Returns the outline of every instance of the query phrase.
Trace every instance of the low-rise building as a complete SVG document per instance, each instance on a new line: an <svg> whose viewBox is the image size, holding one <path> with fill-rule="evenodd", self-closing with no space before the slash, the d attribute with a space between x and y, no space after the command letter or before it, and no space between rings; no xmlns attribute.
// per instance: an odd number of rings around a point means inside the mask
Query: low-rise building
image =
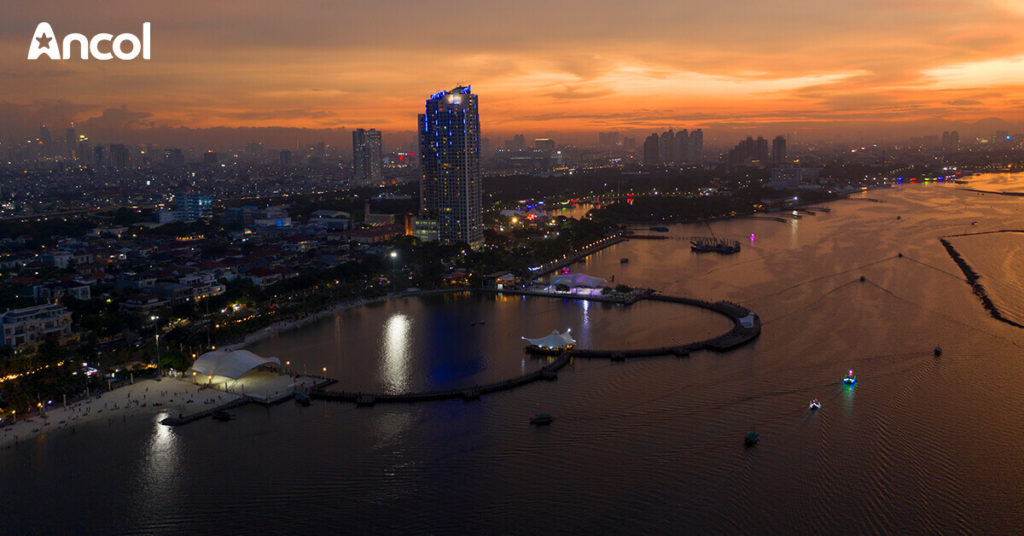
<svg viewBox="0 0 1024 536"><path fill-rule="evenodd" d="M0 345L18 348L37 345L50 336L66 337L71 334L71 313L65 307L53 304L44 304L31 307L7 311L0 315Z"/></svg>

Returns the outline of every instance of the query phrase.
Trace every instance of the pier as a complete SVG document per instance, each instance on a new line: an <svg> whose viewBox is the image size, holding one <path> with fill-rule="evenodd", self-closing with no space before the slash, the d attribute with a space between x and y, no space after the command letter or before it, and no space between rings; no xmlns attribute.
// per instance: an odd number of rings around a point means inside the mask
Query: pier
<svg viewBox="0 0 1024 536"><path fill-rule="evenodd" d="M618 243L623 241L628 238L619 233L606 237L594 243L573 252L558 259L551 261L540 266L535 270L531 269L533 272L532 277L539 277L556 271L566 266L569 266L587 256Z"/></svg>
<svg viewBox="0 0 1024 536"><path fill-rule="evenodd" d="M638 289L626 295L598 296L518 290L475 289L475 291L606 302L627 306L642 300L666 302L707 309L726 316L733 321L732 329L715 337L686 344L635 349L574 349L556 354L555 359L535 371L501 381L446 390L400 393L388 393L329 391L324 388L336 383L335 379L324 377L278 375L269 388L263 381L254 394L233 388L215 389L234 397L222 404L191 413L164 418L160 423L170 426L184 425L211 416L216 412L228 410L252 403L267 405L279 404L294 397L296 383L309 384L309 397L320 400L352 403L359 407L371 407L377 404L398 403L413 403L460 399L468 403L479 399L484 395L510 390L539 381L556 381L560 370L574 359L608 359L613 361L662 356L688 357L694 352L702 350L725 352L749 343L760 335L761 319L745 307L725 301L712 302L682 297L660 295L649 289ZM269 389L275 389L272 397Z"/></svg>
<svg viewBox="0 0 1024 536"><path fill-rule="evenodd" d="M224 403L189 413L179 412L178 416L168 417L162 420L161 424L172 426L184 425L210 416L219 411L225 411L253 403L269 406L279 404L294 398L297 385L301 384L301 388L314 390L323 388L337 382L333 379L308 376L302 376L296 377L289 374L278 374L272 380L259 382L261 387L255 390L250 387L250 393L246 393L242 390L229 390L225 388L209 387L209 391L228 394L231 398ZM275 389L272 396L270 390Z"/></svg>
<svg viewBox="0 0 1024 536"><path fill-rule="evenodd" d="M536 371L512 378L487 384L448 390L405 393L377 393L328 391L317 387L309 394L313 398L323 400L354 403L358 406L369 407L379 403L409 403L461 399L467 402L477 400L483 395L512 389L541 380L550 381L557 380L558 372L574 358L589 359L609 359L613 361L624 361L628 359L663 356L688 357L693 352L701 350L725 352L743 345L757 338L761 330L761 319L745 307L725 301L712 302L681 297L659 295L647 290L634 296L628 300L597 296L566 295L553 297L632 304L643 299L680 304L708 309L728 317L733 321L733 328L727 332L712 338L682 345L620 350L576 349L560 353L554 360ZM507 293L552 297L552 294L524 291L513 291Z"/></svg>

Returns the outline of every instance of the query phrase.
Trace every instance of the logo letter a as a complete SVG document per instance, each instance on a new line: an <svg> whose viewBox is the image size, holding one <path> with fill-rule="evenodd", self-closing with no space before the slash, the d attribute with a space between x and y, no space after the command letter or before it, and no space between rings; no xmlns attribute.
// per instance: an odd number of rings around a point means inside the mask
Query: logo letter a
<svg viewBox="0 0 1024 536"><path fill-rule="evenodd" d="M42 22L38 24L33 36L27 58L29 60L35 60L43 54L53 60L60 60L59 48L57 42L56 37L50 25L46 22Z"/></svg>

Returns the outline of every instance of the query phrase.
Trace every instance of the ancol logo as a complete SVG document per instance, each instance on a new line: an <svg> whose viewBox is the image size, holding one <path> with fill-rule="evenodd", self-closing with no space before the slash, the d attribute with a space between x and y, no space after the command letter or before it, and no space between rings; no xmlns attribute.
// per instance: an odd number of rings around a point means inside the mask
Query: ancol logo
<svg viewBox="0 0 1024 536"><path fill-rule="evenodd" d="M115 37L108 33L100 33L90 38L78 33L70 33L64 37L62 44L58 44L57 38L48 22L40 22L35 30L27 56L27 60L35 60L44 55L53 60L67 60L71 58L73 45L77 44L81 60L88 60L90 53L96 59L103 61L110 60L115 56L122 60L133 60L141 54L144 60L150 60L150 22L143 23L142 39L130 33L124 33ZM125 43L131 46L128 52L123 51ZM105 42L110 43L102 51L101 44Z"/></svg>

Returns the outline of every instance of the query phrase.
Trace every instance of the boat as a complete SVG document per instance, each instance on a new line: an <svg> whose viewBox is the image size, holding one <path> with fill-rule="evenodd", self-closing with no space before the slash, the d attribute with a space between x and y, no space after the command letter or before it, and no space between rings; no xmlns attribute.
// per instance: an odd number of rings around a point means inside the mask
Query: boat
<svg viewBox="0 0 1024 536"><path fill-rule="evenodd" d="M856 376L854 376L852 370L850 370L847 377L844 378L843 381L844 384L850 386L856 384L857 380Z"/></svg>
<svg viewBox="0 0 1024 536"><path fill-rule="evenodd" d="M311 402L310 398L307 393L297 392L294 395L296 403L302 406L306 407L310 406Z"/></svg>
<svg viewBox="0 0 1024 536"><path fill-rule="evenodd" d="M530 418L530 424L535 425L547 425L553 422L553 417L549 414L543 413L545 414L538 414Z"/></svg>
<svg viewBox="0 0 1024 536"><path fill-rule="evenodd" d="M624 257L620 259L620 263L623 264L628 263L630 258Z"/></svg>
<svg viewBox="0 0 1024 536"><path fill-rule="evenodd" d="M746 435L744 439L744 444L749 447L756 445L759 441L759 434L755 432L751 432Z"/></svg>
<svg viewBox="0 0 1024 536"><path fill-rule="evenodd" d="M213 419L224 422L231 420L231 415L225 411L221 410L217 410L219 411L214 411L211 415Z"/></svg>
<svg viewBox="0 0 1024 536"><path fill-rule="evenodd" d="M812 412L813 411L820 409L821 405L817 398L818 397L814 397L810 404L809 408Z"/></svg>
<svg viewBox="0 0 1024 536"><path fill-rule="evenodd" d="M934 353L935 357L937 357L941 356L942 352L942 348L940 346L936 346L934 349Z"/></svg>
<svg viewBox="0 0 1024 536"><path fill-rule="evenodd" d="M651 231L660 232L667 232L670 230L666 227L662 226L653 226L649 228Z"/></svg>

